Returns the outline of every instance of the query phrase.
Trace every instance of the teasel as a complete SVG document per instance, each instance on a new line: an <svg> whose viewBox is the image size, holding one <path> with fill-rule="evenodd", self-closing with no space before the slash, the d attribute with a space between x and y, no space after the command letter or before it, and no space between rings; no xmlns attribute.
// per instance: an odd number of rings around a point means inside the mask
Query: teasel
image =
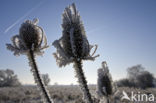
<svg viewBox="0 0 156 103"><path fill-rule="evenodd" d="M54 53L53 54L56 59L56 61L59 66L60 67L68 65L66 64L74 63L75 73L76 71L76 77L78 78L78 82L83 93L84 100L88 103L93 103L93 101L87 85L87 81L84 74L82 67L82 61L85 60L96 60L94 59L100 55L92 56L95 54L97 47L97 45L95 45L95 48L94 52L91 54L90 55L91 50L94 46L90 45L87 39L82 21L80 20L80 16L78 11L77 11L74 2L73 4L65 8L63 15L62 14L63 20L62 27L63 31L62 32L62 36L59 40L55 40L53 43L54 47L56 47L57 51Z"/></svg>
<svg viewBox="0 0 156 103"><path fill-rule="evenodd" d="M112 98L115 93L117 90L115 83L113 82L111 74L110 75L109 71L106 61L102 62L102 68L98 69L98 74L97 89L97 95L101 102L99 103L104 103L103 99L106 99L107 103L113 103L112 102L113 100L110 102L111 99L109 98Z"/></svg>
<svg viewBox="0 0 156 103"><path fill-rule="evenodd" d="M44 83L38 69L35 58L36 55L41 55L45 52L42 50L48 47L47 42L47 40L43 30L40 26L37 25L39 21L38 19L34 19L33 21L27 20L22 24L19 30L19 34L12 37L12 44L6 44L8 50L9 50L15 53L13 54L16 56L23 54L27 56L29 61L29 65L33 74L35 82L37 85L38 89L39 89L44 103L53 103L53 101L50 97L50 95L47 89L47 88Z"/></svg>

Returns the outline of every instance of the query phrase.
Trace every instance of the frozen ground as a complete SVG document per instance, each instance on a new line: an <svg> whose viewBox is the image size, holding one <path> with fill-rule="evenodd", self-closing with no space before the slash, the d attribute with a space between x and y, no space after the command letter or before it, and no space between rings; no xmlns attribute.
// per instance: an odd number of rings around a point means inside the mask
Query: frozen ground
<svg viewBox="0 0 156 103"><path fill-rule="evenodd" d="M41 99L39 94L35 86L25 86L23 87L8 87L0 88L0 103L43 103L39 100ZM63 86L57 85L59 86L53 86L49 87L50 92L51 96L55 99L55 103L85 103L82 101L82 97L80 89L79 90L78 86ZM156 103L156 88L151 88L144 90L137 89L133 88L119 88L119 91L117 95L116 99L120 100L121 96L122 96L122 92L123 90L129 95L131 95L131 91L132 91L137 94L141 94L143 93L148 95L152 93L155 97L155 102L137 102L119 101L119 103ZM92 94L93 95L95 95L96 90L96 86L91 86L89 87Z"/></svg>

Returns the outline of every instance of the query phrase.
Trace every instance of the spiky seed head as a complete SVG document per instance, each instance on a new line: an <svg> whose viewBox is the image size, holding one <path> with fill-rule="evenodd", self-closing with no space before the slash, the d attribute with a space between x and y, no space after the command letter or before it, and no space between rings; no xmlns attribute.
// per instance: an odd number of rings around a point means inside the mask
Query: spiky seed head
<svg viewBox="0 0 156 103"><path fill-rule="evenodd" d="M34 19L33 21L27 20L23 23L22 24L19 30L19 35L17 35L13 36L11 40L12 40L13 44L6 44L7 48L8 49L14 52L14 55L27 54L27 51L31 50L34 51L35 54L43 54L43 52L41 50L48 47L47 44L47 40L42 28L37 25L38 21L39 23L38 19Z"/></svg>
<svg viewBox="0 0 156 103"><path fill-rule="evenodd" d="M106 61L102 62L102 68L98 69L98 78L97 89L97 93L99 97L112 95L114 92L114 84L112 80L111 73L110 75L109 70L106 62L104 62Z"/></svg>
<svg viewBox="0 0 156 103"><path fill-rule="evenodd" d="M93 55L90 55L90 52L93 46L89 45L89 43L86 36L83 24L80 18L79 12L76 9L76 7L74 3L73 4L65 8L64 13L62 15L63 19L62 28L63 29L62 33L62 37L58 40L54 41L53 44L57 49L57 51L54 55L58 62L59 60L60 62L58 64L60 64L59 67L60 66L65 66L67 64L68 64L73 61L73 58L78 59L93 60L98 56L93 57L94 54L96 50L97 46L96 47L94 53L93 51ZM65 61L70 61L68 62L61 62L62 61L60 60ZM62 64L64 64L65 65L61 65Z"/></svg>
<svg viewBox="0 0 156 103"><path fill-rule="evenodd" d="M25 46L29 49L34 49L38 48L41 42L43 33L42 29L38 26L37 25L38 20L36 19L33 21L28 20L23 23L20 28L19 33L19 34L21 38L25 44Z"/></svg>
<svg viewBox="0 0 156 103"><path fill-rule="evenodd" d="M64 48L65 51L67 55L70 55L71 57L82 58L85 56L87 56L89 53L89 44L85 33L83 24L80 18L79 12L76 9L75 4L70 5L69 7L65 8L65 10L62 16L63 16L63 22L62 26L63 30L63 37L62 41ZM84 48L86 47L87 49Z"/></svg>

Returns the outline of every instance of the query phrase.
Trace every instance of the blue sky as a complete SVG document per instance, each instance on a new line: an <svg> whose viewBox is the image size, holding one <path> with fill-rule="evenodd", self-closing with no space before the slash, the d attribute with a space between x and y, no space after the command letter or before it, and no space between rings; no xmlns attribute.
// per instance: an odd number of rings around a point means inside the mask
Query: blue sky
<svg viewBox="0 0 156 103"><path fill-rule="evenodd" d="M1 12L0 21L0 69L7 69L5 68L13 69L18 76L21 82L25 84L30 84L34 83L30 70L28 63L27 57L24 55L17 57L13 55L13 53L7 50L5 44L7 43L11 43L10 39L13 35L17 34L21 23L27 19L39 18L39 26L43 27L48 39L48 43L50 46L52 42L60 37L62 32L61 25L62 21L61 16L63 12L65 7L74 2L75 2L76 6L79 11L84 24L87 36L90 44L98 44L97 54L100 54L100 57L95 60L94 62L90 61L84 61L83 66L88 83L96 83L97 79L97 69L101 67L101 61L107 61L109 68L114 80L126 77L126 70L127 68L138 64L142 64L147 70L151 72L156 76L156 5L156 0L1 0L0 3L0 14ZM54 58L51 54L57 50L52 46L46 50L44 56L36 58L39 69L41 73L48 73L51 80L51 84L56 82L59 84L66 84L77 83L77 78L75 78L74 69L72 68L73 64L67 65L66 67L60 68L57 66Z"/></svg>

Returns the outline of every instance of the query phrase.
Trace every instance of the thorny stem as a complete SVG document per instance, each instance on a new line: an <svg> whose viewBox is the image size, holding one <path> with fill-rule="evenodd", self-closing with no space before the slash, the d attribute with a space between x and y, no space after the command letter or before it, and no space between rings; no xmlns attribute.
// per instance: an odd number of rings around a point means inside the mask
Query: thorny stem
<svg viewBox="0 0 156 103"><path fill-rule="evenodd" d="M75 72L76 72L76 76L78 79L79 85L83 93L84 97L84 99L85 99L87 103L93 103L93 101L91 97L91 95L88 88L86 79L83 72L81 60L77 60L77 58L74 62Z"/></svg>
<svg viewBox="0 0 156 103"><path fill-rule="evenodd" d="M107 103L109 103L109 97L107 97Z"/></svg>
<svg viewBox="0 0 156 103"><path fill-rule="evenodd" d="M28 54L29 62L30 62L32 67L32 71L35 71L32 73L36 73L34 74L35 76L34 75L35 83L37 80L37 85L41 86L38 88L41 89L42 95L46 98L44 98L46 101L46 103L53 103L52 99L51 99L47 90L44 83L43 82L41 77L39 73L39 72L35 59L34 54L32 50L30 50Z"/></svg>

